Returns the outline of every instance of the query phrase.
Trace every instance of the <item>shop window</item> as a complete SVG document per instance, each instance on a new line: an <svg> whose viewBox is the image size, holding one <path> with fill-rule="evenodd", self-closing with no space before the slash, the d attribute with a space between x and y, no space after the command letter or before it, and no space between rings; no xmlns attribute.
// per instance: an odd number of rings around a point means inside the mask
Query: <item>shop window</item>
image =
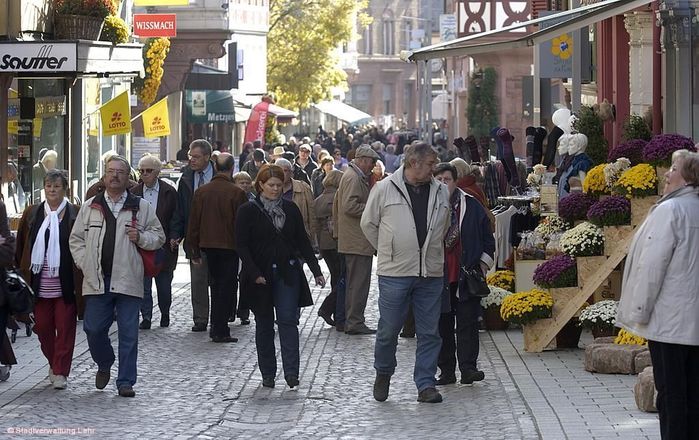
<svg viewBox="0 0 699 440"><path fill-rule="evenodd" d="M371 114L370 107L372 91L372 85L353 85L351 88L351 105L367 113Z"/></svg>

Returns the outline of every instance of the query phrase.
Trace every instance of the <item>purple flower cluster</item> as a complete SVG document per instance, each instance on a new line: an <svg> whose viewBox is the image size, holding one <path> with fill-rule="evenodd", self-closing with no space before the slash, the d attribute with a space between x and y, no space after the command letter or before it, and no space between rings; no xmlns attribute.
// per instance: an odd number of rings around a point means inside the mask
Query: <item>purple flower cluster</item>
<svg viewBox="0 0 699 440"><path fill-rule="evenodd" d="M565 253L554 257L539 265L535 270L533 276L534 283L543 288L573 287L577 285L577 267L575 259Z"/></svg>
<svg viewBox="0 0 699 440"><path fill-rule="evenodd" d="M623 196L614 195L609 197L604 198L593 204L589 209L587 213L587 217L590 222L598 226L613 226L629 224L631 219L631 207L630 200Z"/></svg>
<svg viewBox="0 0 699 440"><path fill-rule="evenodd" d="M587 212L591 206L598 200L593 196L585 193L572 193L560 200L559 205L559 217L569 222L587 219Z"/></svg>
<svg viewBox="0 0 699 440"><path fill-rule="evenodd" d="M695 153L696 150L693 139L677 134L662 134L655 136L648 142L643 151L643 157L644 161L657 166L670 166L672 153L677 150L686 149Z"/></svg>
<svg viewBox="0 0 699 440"><path fill-rule="evenodd" d="M630 160L632 167L643 162L643 153L644 149L648 143L647 141L640 139L635 139L619 144L610 150L608 157L609 163L614 162L618 159L624 157Z"/></svg>

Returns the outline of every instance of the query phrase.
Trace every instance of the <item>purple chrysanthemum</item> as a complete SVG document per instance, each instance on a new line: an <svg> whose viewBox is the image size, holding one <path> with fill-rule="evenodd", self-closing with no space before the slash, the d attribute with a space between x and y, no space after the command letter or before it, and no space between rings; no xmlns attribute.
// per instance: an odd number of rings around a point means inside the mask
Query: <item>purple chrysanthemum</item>
<svg viewBox="0 0 699 440"><path fill-rule="evenodd" d="M533 276L534 283L543 288L573 287L577 285L577 267L575 259L565 253L554 257L539 265L535 270Z"/></svg>
<svg viewBox="0 0 699 440"><path fill-rule="evenodd" d="M631 219L631 205L629 199L623 196L618 196L614 196L606 197L595 203L588 209L587 216L589 221L598 226L612 226L629 224Z"/></svg>
<svg viewBox="0 0 699 440"><path fill-rule="evenodd" d="M560 200L559 205L559 217L560 217L569 222L574 222L580 220L586 220L588 209L594 204L597 199L591 195L583 193L572 193Z"/></svg>
<svg viewBox="0 0 699 440"><path fill-rule="evenodd" d="M695 153L696 149L692 139L678 134L661 134L653 137L644 148L643 153L643 160L656 166L670 166L672 153L677 150L686 149Z"/></svg>
<svg viewBox="0 0 699 440"><path fill-rule="evenodd" d="M630 160L632 167L643 162L643 152L645 147L648 143L647 141L640 139L635 139L619 144L610 150L608 157L608 162L614 162L618 159L624 157Z"/></svg>

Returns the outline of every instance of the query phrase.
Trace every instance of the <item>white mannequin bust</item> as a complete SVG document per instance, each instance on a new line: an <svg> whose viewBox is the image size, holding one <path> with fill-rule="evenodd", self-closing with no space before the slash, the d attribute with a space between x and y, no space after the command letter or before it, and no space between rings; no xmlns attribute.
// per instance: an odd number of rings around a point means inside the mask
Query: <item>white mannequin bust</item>
<svg viewBox="0 0 699 440"><path fill-rule="evenodd" d="M587 136L581 133L577 133L569 136L570 140L568 146L568 154L572 155L572 156L583 153L585 152L588 142Z"/></svg>
<svg viewBox="0 0 699 440"><path fill-rule="evenodd" d="M567 134L562 134L558 141L557 150L560 157L562 158L564 155L569 154L570 145L572 137L571 135Z"/></svg>

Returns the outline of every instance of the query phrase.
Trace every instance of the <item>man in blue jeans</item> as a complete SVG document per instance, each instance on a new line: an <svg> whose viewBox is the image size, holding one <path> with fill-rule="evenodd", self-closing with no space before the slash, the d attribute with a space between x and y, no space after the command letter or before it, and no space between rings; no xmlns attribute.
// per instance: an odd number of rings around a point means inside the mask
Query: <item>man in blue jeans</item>
<svg viewBox="0 0 699 440"><path fill-rule="evenodd" d="M375 368L377 373L373 393L376 401L386 401L389 392L390 380L396 368L397 339L411 303L414 309L417 344L414 378L418 391L418 402L441 403L442 397L435 387L435 376L441 344L438 327L441 305L444 269L443 240L449 225L450 213L447 188L432 177L432 170L437 161L437 153L425 142L406 147L404 164L394 174L378 183L371 191L361 219L361 227L367 239L377 251L377 272L379 280L379 320L375 348Z"/></svg>
<svg viewBox="0 0 699 440"><path fill-rule="evenodd" d="M104 180L107 190L86 201L79 212L69 239L69 244L75 263L83 272L83 295L85 299L84 326L91 355L98 367L95 384L98 389L104 389L110 380L110 370L116 358L108 335L116 312L119 345L118 349L119 365L116 383L119 395L125 397L135 397L133 387L137 378L137 365L139 312L143 296L144 266L138 249L155 250L165 244L165 235L154 210L150 203L126 191L130 167L128 161L119 155L107 160Z"/></svg>

